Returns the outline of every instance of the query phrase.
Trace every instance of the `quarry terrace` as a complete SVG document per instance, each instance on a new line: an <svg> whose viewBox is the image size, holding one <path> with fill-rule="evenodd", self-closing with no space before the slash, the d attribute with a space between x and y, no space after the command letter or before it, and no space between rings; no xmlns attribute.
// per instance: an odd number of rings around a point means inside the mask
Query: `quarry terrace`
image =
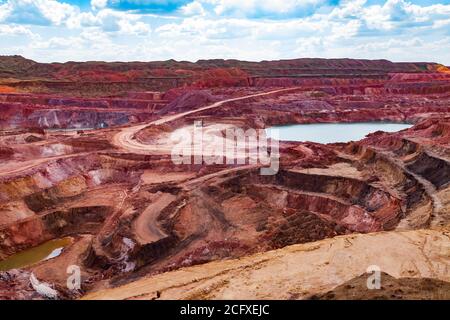
<svg viewBox="0 0 450 320"><path fill-rule="evenodd" d="M20 56L0 56L0 299L278 299L395 298L395 289L401 289L403 298L430 298L438 291L450 300L450 229L450 67L431 62L395 63L386 60L306 59L253 62L234 60L201 60L194 63L171 60L155 62L89 62L39 63ZM171 157L176 144L170 137L175 132L193 133L197 120L208 134L226 138L226 129L259 130L294 124L387 123L408 124L408 128L393 132L377 130L359 140L324 144L309 140L279 142L279 168L274 175L262 175L260 162L231 163L175 163ZM364 275L371 265L380 266L387 284L384 291L367 291ZM68 287L68 276L78 275L79 281ZM192 155L203 152L193 147Z"/></svg>

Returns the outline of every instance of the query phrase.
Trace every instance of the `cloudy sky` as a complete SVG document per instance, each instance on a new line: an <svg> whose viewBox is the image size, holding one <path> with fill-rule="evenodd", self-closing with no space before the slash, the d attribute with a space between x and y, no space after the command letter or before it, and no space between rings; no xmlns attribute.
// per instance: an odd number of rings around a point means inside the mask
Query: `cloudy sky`
<svg viewBox="0 0 450 320"><path fill-rule="evenodd" d="M161 60L173 59L195 61L199 59L218 58L233 58L253 61L307 57L388 59L394 61L433 61L450 65L450 0L210 0L0 0L0 55L18 54L41 62L62 61L104 60L108 61Z"/></svg>

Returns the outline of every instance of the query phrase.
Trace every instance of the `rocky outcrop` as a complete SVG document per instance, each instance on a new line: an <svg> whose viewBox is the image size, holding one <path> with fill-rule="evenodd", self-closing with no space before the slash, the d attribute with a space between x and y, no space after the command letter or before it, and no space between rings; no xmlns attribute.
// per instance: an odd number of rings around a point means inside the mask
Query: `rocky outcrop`
<svg viewBox="0 0 450 320"><path fill-rule="evenodd" d="M187 111L205 106L219 100L206 91L194 90L185 93L171 101L170 103L159 111L159 114L165 114L170 112L175 113L184 112L182 111Z"/></svg>
<svg viewBox="0 0 450 320"><path fill-rule="evenodd" d="M144 278L128 284L88 294L83 299L237 299L307 299L314 295L323 294L361 275L374 266L396 278L427 278L449 282L450 278L447 270L449 262L448 241L447 230L417 230L405 232L386 232L363 235L347 235L310 243L291 246L278 250L239 259L220 261ZM424 298L430 297L430 292L426 291L417 297ZM441 286L437 286L434 292L436 295ZM374 273L370 271L365 280ZM382 284L387 286L389 282L384 283L382 278Z"/></svg>
<svg viewBox="0 0 450 320"><path fill-rule="evenodd" d="M364 274L345 283L324 294L311 296L310 299L317 300L446 300L450 299L450 282L429 278L395 278L386 273L380 273L383 285L378 290L370 290L367 286L367 275Z"/></svg>
<svg viewBox="0 0 450 320"><path fill-rule="evenodd" d="M4 226L0 228L0 239L2 239L0 246L0 252L2 256L9 255L31 247L34 247L51 239L60 238L73 234L94 234L98 232L107 216L111 214L111 208L100 206L94 207L76 207L61 211L54 211L42 215L34 216L8 226Z"/></svg>
<svg viewBox="0 0 450 320"><path fill-rule="evenodd" d="M415 160L408 164L408 169L422 176L431 182L436 188L440 188L446 185L450 182L450 165L448 161L430 155L424 152L419 155Z"/></svg>
<svg viewBox="0 0 450 320"><path fill-rule="evenodd" d="M107 96L114 92L122 95L129 91L165 91L170 89L190 85L198 88L211 87L236 87L249 86L266 87L307 86L312 83L316 86L320 83L328 87L333 92L338 94L367 93L427 93L448 92L448 86L437 86L430 82L426 85L425 80L438 81L446 76L441 65L432 63L395 63L385 60L329 59L302 59L254 62L249 62L234 60L201 60L195 63L174 61L113 63L97 62L70 62L62 64L52 64L38 63L19 56L7 57L0 57L0 77L14 79L13 81L4 83L14 91L23 92L68 93L79 96ZM383 87L383 83L390 79L399 82L422 81L423 85L406 84L399 87ZM375 85L349 89L350 82L359 82L348 79L359 79ZM415 77L404 76L411 73L419 75ZM342 86L336 86L343 79ZM425 73L425 77L419 76Z"/></svg>

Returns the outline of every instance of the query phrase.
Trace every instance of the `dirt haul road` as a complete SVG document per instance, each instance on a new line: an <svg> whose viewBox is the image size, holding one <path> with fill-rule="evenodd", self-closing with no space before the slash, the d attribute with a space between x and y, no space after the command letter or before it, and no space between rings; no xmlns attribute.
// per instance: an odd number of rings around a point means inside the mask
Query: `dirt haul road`
<svg viewBox="0 0 450 320"><path fill-rule="evenodd" d="M159 125L170 122L195 113L211 109L217 108L227 103L232 102L240 101L253 98L294 91L300 89L296 87L294 88L289 88L281 89L235 98L228 99L217 102L207 106L181 113L167 116L149 123L126 128L123 129L113 137L113 144L117 147L133 153L146 154L170 154L170 148L161 148L161 146L155 146L141 143L134 138L136 133L152 125Z"/></svg>

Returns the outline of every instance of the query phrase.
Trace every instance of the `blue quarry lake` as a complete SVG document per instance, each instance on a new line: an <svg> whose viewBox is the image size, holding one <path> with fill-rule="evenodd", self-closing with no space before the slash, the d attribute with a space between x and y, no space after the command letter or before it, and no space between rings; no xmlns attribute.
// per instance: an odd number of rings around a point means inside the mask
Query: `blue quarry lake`
<svg viewBox="0 0 450 320"><path fill-rule="evenodd" d="M309 124L300 124L280 126L276 126L266 129L266 133L268 137L273 137L273 131L274 129L278 130L279 136L279 140L284 141L297 141L302 142L307 141L325 144L342 142L357 141L363 139L366 135L377 131L396 132L405 129L410 128L412 124L393 123L381 122L370 122L364 123L331 123Z"/></svg>

